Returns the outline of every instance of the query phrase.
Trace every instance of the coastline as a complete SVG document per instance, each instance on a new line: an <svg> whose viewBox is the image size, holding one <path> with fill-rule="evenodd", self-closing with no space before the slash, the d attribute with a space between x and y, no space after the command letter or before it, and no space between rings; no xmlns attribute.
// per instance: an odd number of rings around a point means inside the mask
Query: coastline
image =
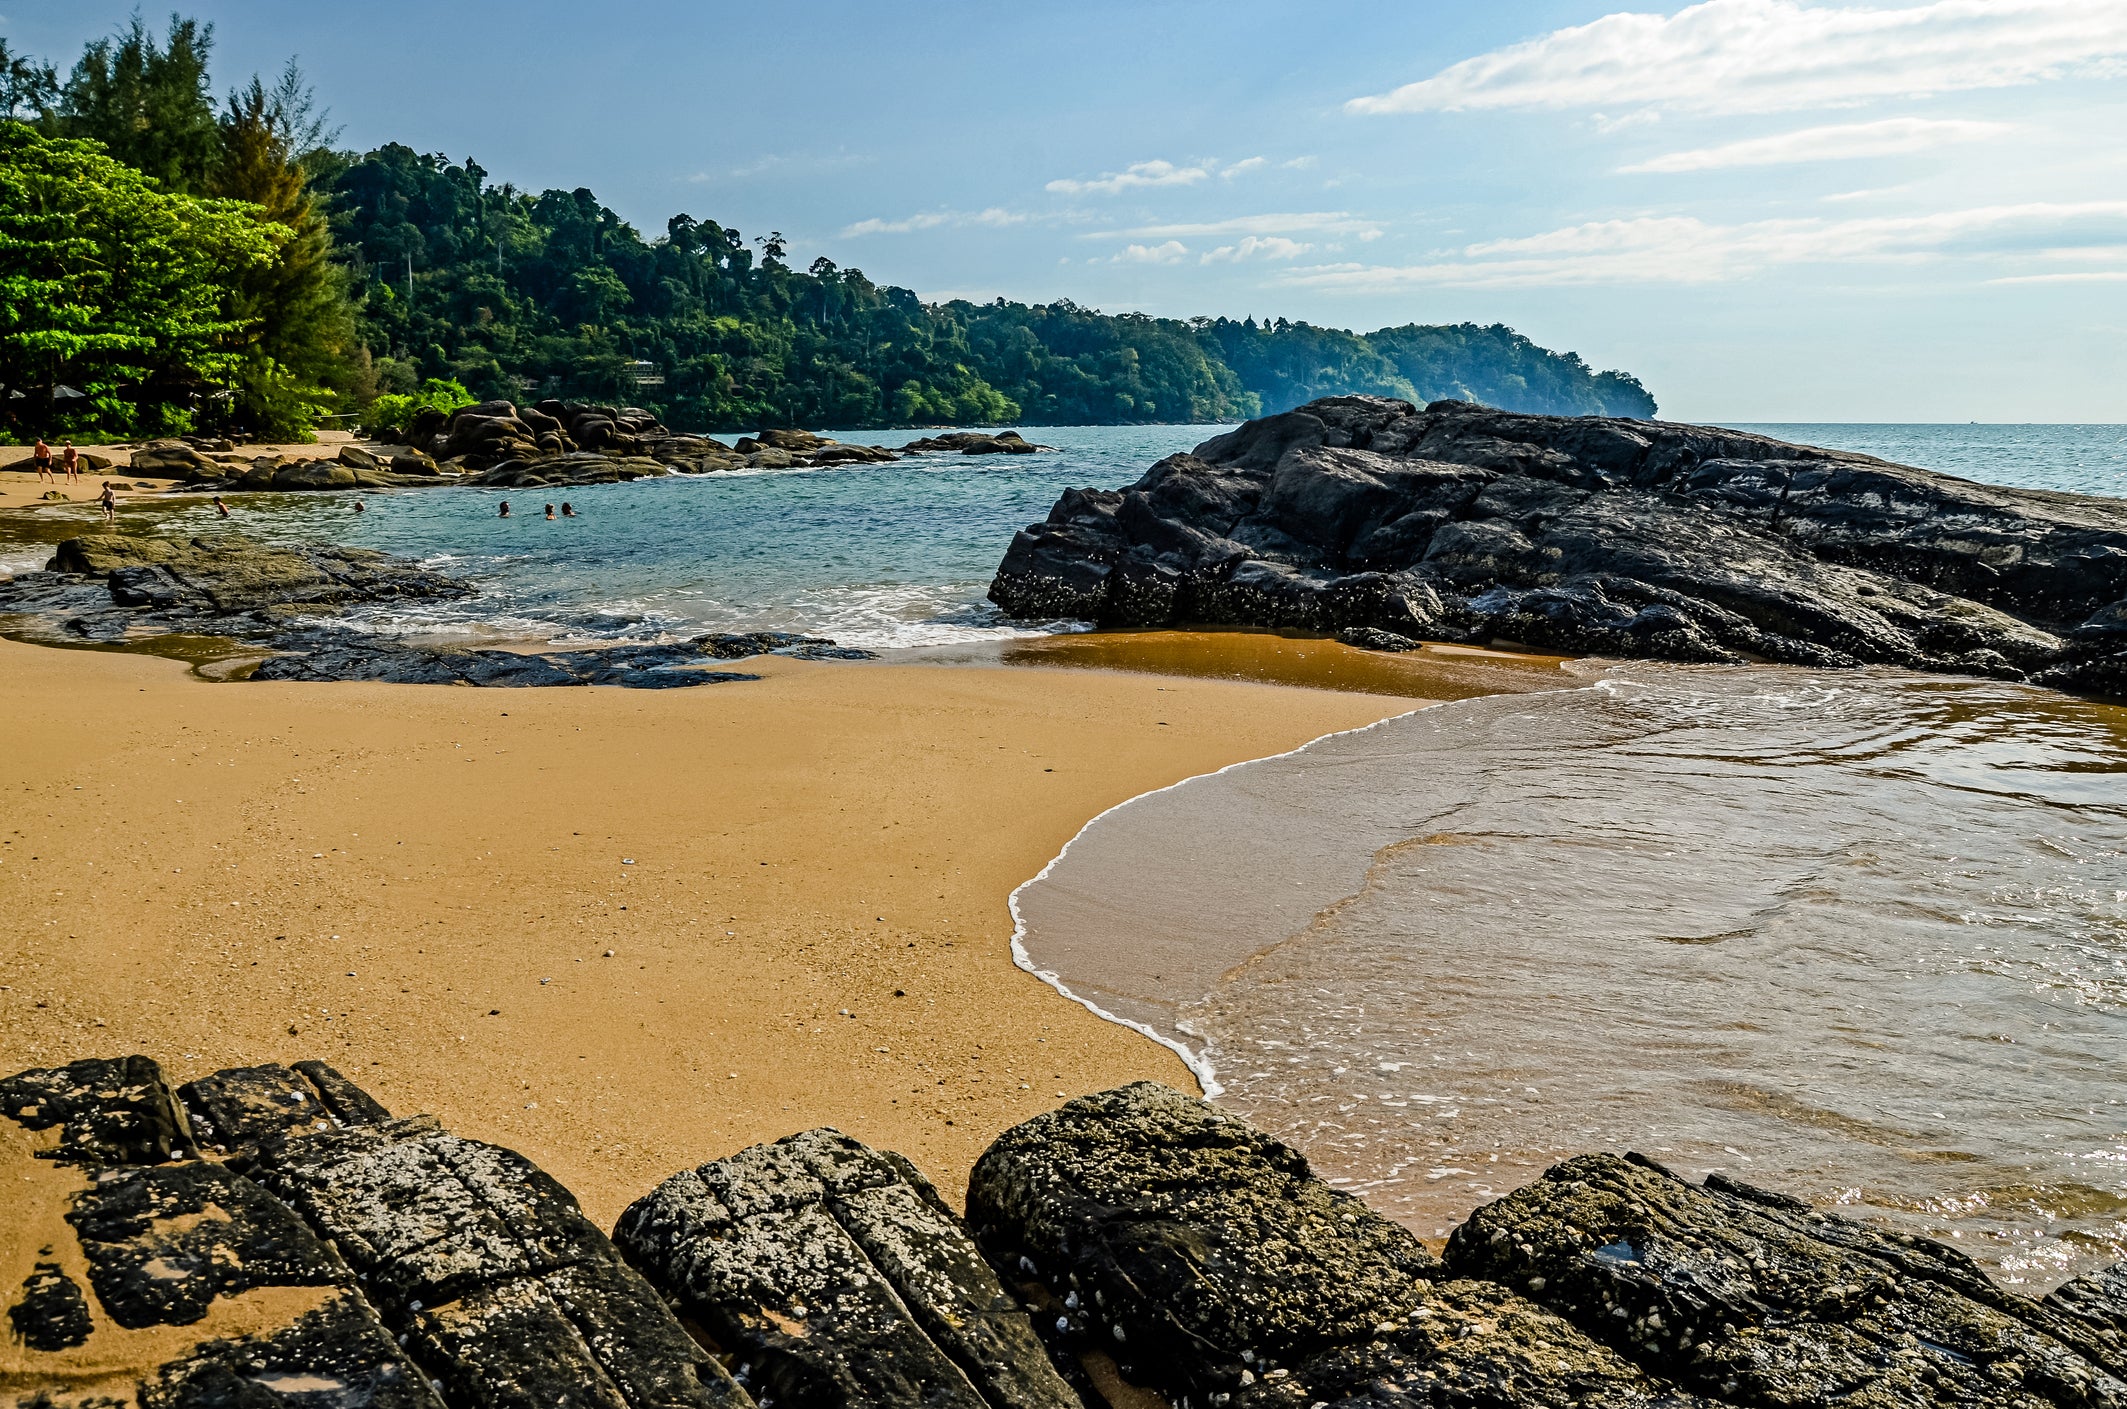
<svg viewBox="0 0 2127 1409"><path fill-rule="evenodd" d="M25 805L1 846L0 1057L8 1070L134 1050L166 1054L173 1083L224 1066L316 1056L340 1066L396 1110L433 1112L454 1128L521 1149L572 1187L600 1223L671 1170L815 1124L906 1152L956 1195L970 1161L998 1131L1068 1096L1144 1078L1190 1084L1177 1058L1033 984L1010 963L1008 897L1094 815L1144 792L1416 708L1428 698L1418 669L1409 697L1117 671L764 661L761 682L691 691L463 690L391 685L209 685L170 659L0 643L0 700L19 727L2 786Z"/></svg>

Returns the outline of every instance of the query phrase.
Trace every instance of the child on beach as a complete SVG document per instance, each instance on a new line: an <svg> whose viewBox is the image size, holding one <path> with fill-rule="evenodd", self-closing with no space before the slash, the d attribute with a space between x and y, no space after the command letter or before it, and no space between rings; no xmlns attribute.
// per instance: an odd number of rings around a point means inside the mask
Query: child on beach
<svg viewBox="0 0 2127 1409"><path fill-rule="evenodd" d="M71 441L67 441L62 452L61 463L69 486L75 484L79 477L79 456Z"/></svg>
<svg viewBox="0 0 2127 1409"><path fill-rule="evenodd" d="M98 501L108 526L115 526L115 514L116 498L110 482L106 480L103 485L101 494Z"/></svg>
<svg viewBox="0 0 2127 1409"><path fill-rule="evenodd" d="M39 482L55 482L52 473L52 454L50 448L40 437L35 444L32 457L37 473Z"/></svg>

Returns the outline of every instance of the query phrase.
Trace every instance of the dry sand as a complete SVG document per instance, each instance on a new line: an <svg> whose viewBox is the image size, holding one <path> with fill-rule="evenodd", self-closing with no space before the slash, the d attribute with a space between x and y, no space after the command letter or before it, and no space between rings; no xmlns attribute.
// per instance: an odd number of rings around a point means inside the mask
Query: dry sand
<svg viewBox="0 0 2127 1409"><path fill-rule="evenodd" d="M1386 660L1324 642L1157 633L1036 646L1022 656L1097 667L1142 660L1200 674L1260 673L1266 654L1302 679L1362 676L1389 695L1098 669L758 663L765 680L667 693L606 689L488 690L361 684L207 684L168 659L0 643L0 713L10 722L0 784L0 1071L144 1051L177 1082L222 1066L319 1056L401 1112L430 1111L459 1132L521 1149L572 1188L601 1225L672 1170L819 1123L910 1154L957 1200L970 1161L1003 1128L1080 1093L1144 1077L1189 1084L1171 1054L1078 1008L1010 965L1007 896L1100 810L1145 790L1445 697L1551 683L1549 662L1450 654Z"/></svg>

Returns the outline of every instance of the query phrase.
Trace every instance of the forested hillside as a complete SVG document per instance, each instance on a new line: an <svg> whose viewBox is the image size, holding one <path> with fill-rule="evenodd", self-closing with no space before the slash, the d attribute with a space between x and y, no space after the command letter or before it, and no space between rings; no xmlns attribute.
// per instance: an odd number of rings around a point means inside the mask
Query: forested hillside
<svg viewBox="0 0 2127 1409"><path fill-rule="evenodd" d="M339 152L293 68L272 85L255 77L217 101L208 74L212 29L176 17L161 38L140 23L90 47L68 73L0 49L0 99L9 136L0 153L0 326L15 350L0 363L12 431L138 434L223 424L265 435L297 436L327 413L362 412L380 395L453 398L558 395L641 404L678 430L945 424L1195 422L1239 419L1345 390L1427 400L1454 396L1518 410L1652 416L1656 404L1636 380L1539 347L1506 327L1408 325L1363 335L1297 323L1109 315L1069 303L932 303L819 257L799 268L779 232L756 237L681 213L647 239L584 189L521 192L478 167L394 144L363 154ZM156 326L156 307L107 308L79 284L82 269L126 262L144 218L179 232L237 219L245 235L156 266L188 287L186 336Z"/></svg>

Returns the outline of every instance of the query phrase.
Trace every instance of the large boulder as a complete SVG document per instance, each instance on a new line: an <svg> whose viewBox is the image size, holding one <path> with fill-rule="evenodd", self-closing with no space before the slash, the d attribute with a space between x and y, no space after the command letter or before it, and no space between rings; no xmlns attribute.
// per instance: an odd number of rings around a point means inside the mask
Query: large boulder
<svg viewBox="0 0 2127 1409"><path fill-rule="evenodd" d="M1766 660L1822 666L1878 663L2066 684L2109 679L2117 648L2079 639L2079 628L2127 592L2127 504L2097 497L1995 488L1869 458L1717 429L1649 422L1508 414L1462 402L1410 403L1342 396L1254 422L1159 463L1128 489L1067 491L1045 521L1018 534L1000 565L990 596L1013 615L1142 626L1192 622L1384 632L1401 636L1692 661Z"/></svg>
<svg viewBox="0 0 2127 1409"><path fill-rule="evenodd" d="M1453 1272L1516 1287L1630 1358L1725 1400L1782 1409L1855 1402L1876 1406L1986 1405L2025 1409L2127 1404L2127 1358L2105 1321L2103 1295L2069 1293L2044 1304L2000 1288L1963 1254L1927 1239L1879 1231L1719 1175L1695 1186L1641 1156L1590 1155L1557 1165L1531 1185L1479 1210L1449 1238L1445 1262Z"/></svg>
<svg viewBox="0 0 2127 1409"><path fill-rule="evenodd" d="M188 480L210 477L213 471L213 464L198 450L176 439L165 439L150 442L133 451L130 457L130 468L137 475Z"/></svg>
<svg viewBox="0 0 2127 1409"><path fill-rule="evenodd" d="M978 1161L968 1181L967 1220L985 1252L1012 1282L1046 1290L1056 1335L1071 1348L1111 1356L1127 1378L1188 1405L1296 1408L1357 1398L1393 1403L1528 1406L1689 1404L1555 1315L1503 1288L1447 1279L1414 1235L1318 1179L1298 1152L1244 1122L1161 1085L1141 1083L1077 1100L1004 1133Z"/></svg>
<svg viewBox="0 0 2127 1409"><path fill-rule="evenodd" d="M615 1231L618 1243L722 1349L736 1357L738 1379L765 1402L875 1409L1079 1409L1078 1396L1052 1364L1022 1305L1007 1292L928 1180L902 1157L870 1150L833 1130L814 1130L676 1174L624 1213Z"/></svg>
<svg viewBox="0 0 2127 1409"><path fill-rule="evenodd" d="M356 472L338 461L312 458L294 460L275 469L271 483L275 490L341 490L356 488Z"/></svg>

